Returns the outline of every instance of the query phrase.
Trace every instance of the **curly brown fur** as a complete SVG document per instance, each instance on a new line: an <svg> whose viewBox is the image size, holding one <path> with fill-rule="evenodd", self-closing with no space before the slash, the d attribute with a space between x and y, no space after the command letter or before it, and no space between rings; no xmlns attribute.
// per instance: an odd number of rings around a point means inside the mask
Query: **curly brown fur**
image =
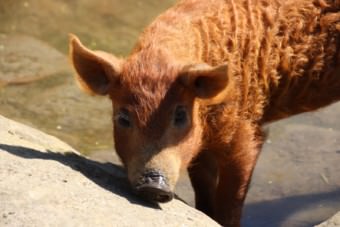
<svg viewBox="0 0 340 227"><path fill-rule="evenodd" d="M323 107L340 99L340 0L182 0L155 19L153 23L145 29L130 56L124 60L86 49L77 38L71 37L71 57L78 74L77 78L86 90L103 95L107 94L111 97L114 108L114 119L119 118L121 108L128 112L135 126L125 130L114 124L116 150L128 170L130 180L132 184L145 169L160 169L169 180L172 189L178 177L179 168L188 168L196 196L196 207L206 213L225 226L239 226L243 203L257 158L263 142L263 133L261 127L266 123L300 113ZM190 121L182 130L173 126L173 116L178 106L186 108Z"/></svg>

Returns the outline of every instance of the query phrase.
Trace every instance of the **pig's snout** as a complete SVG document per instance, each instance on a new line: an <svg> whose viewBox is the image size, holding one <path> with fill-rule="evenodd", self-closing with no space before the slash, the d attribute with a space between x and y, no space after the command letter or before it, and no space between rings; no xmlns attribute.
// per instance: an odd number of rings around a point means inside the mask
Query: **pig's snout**
<svg viewBox="0 0 340 227"><path fill-rule="evenodd" d="M160 202L162 203L171 201L173 198L173 193L170 189L167 183L166 179L163 174L162 175L159 171L151 170L153 171L148 171L143 174L142 175L139 180L135 186L137 193L138 194L145 199L151 202Z"/></svg>

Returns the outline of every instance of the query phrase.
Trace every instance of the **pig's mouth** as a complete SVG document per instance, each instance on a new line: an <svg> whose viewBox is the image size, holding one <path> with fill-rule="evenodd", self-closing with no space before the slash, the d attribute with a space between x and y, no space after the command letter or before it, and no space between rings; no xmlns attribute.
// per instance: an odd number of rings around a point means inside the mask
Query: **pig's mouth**
<svg viewBox="0 0 340 227"><path fill-rule="evenodd" d="M160 171L155 170L151 170L144 172L144 173L140 178L136 185L134 187L138 195L150 202L160 202L162 203L171 201L173 199L174 195L167 183L166 179L163 174L162 175Z"/></svg>

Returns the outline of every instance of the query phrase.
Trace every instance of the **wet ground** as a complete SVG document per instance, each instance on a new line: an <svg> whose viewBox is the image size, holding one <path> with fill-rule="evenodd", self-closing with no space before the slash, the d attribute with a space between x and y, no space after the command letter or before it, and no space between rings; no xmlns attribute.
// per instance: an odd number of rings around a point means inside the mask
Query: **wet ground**
<svg viewBox="0 0 340 227"><path fill-rule="evenodd" d="M107 99L98 97L92 98L80 92L73 80L73 72L67 59L68 43L68 33L76 33L89 48L102 49L120 55L127 55L143 28L147 24L163 10L172 4L175 0L165 0L160 3L156 0L141 1L129 0L122 1L114 0L106 0L94 1L88 0L70 1L66 0L54 1L35 0L25 1L1 0L0 5L0 114L37 127L46 132L56 135L84 153L112 149L111 106Z"/></svg>
<svg viewBox="0 0 340 227"><path fill-rule="evenodd" d="M66 56L68 47L67 34L72 33L79 35L86 45L92 48L105 50L120 55L125 55L129 52L143 27L159 13L170 5L174 0L159 1L155 0L136 1L132 0L70 1L66 0L54 1L33 0L29 1L20 1L2 0L0 4L0 114L10 118L33 126L61 138L83 153L100 160L118 162L112 151L111 106L106 98L87 96L80 91L74 82L73 75ZM301 115L269 126L270 133L257 166L248 197L243 220L244 226L311 226L324 220L340 209L340 102L319 112ZM179 195L192 205L193 197L189 183L185 177L180 182L177 189Z"/></svg>

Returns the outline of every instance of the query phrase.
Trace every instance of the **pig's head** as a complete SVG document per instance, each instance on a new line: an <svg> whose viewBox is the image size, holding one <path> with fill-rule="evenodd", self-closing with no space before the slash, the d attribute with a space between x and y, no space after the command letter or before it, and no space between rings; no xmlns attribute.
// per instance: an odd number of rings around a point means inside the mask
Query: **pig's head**
<svg viewBox="0 0 340 227"><path fill-rule="evenodd" d="M227 65L212 67L204 64L190 65L182 65L169 60L169 56L161 51L154 50L151 54L149 50L136 52L125 60L119 59L112 55L101 51L92 51L83 46L77 37L71 35L70 44L70 56L77 74L77 79L83 89L93 94L107 95L111 98L113 107L114 142L116 151L127 169L129 181L138 194L151 201L164 202L173 199L173 191L181 169L187 167L192 159L197 155L201 148L203 132L203 122L200 115L202 106L218 101L227 83Z"/></svg>

